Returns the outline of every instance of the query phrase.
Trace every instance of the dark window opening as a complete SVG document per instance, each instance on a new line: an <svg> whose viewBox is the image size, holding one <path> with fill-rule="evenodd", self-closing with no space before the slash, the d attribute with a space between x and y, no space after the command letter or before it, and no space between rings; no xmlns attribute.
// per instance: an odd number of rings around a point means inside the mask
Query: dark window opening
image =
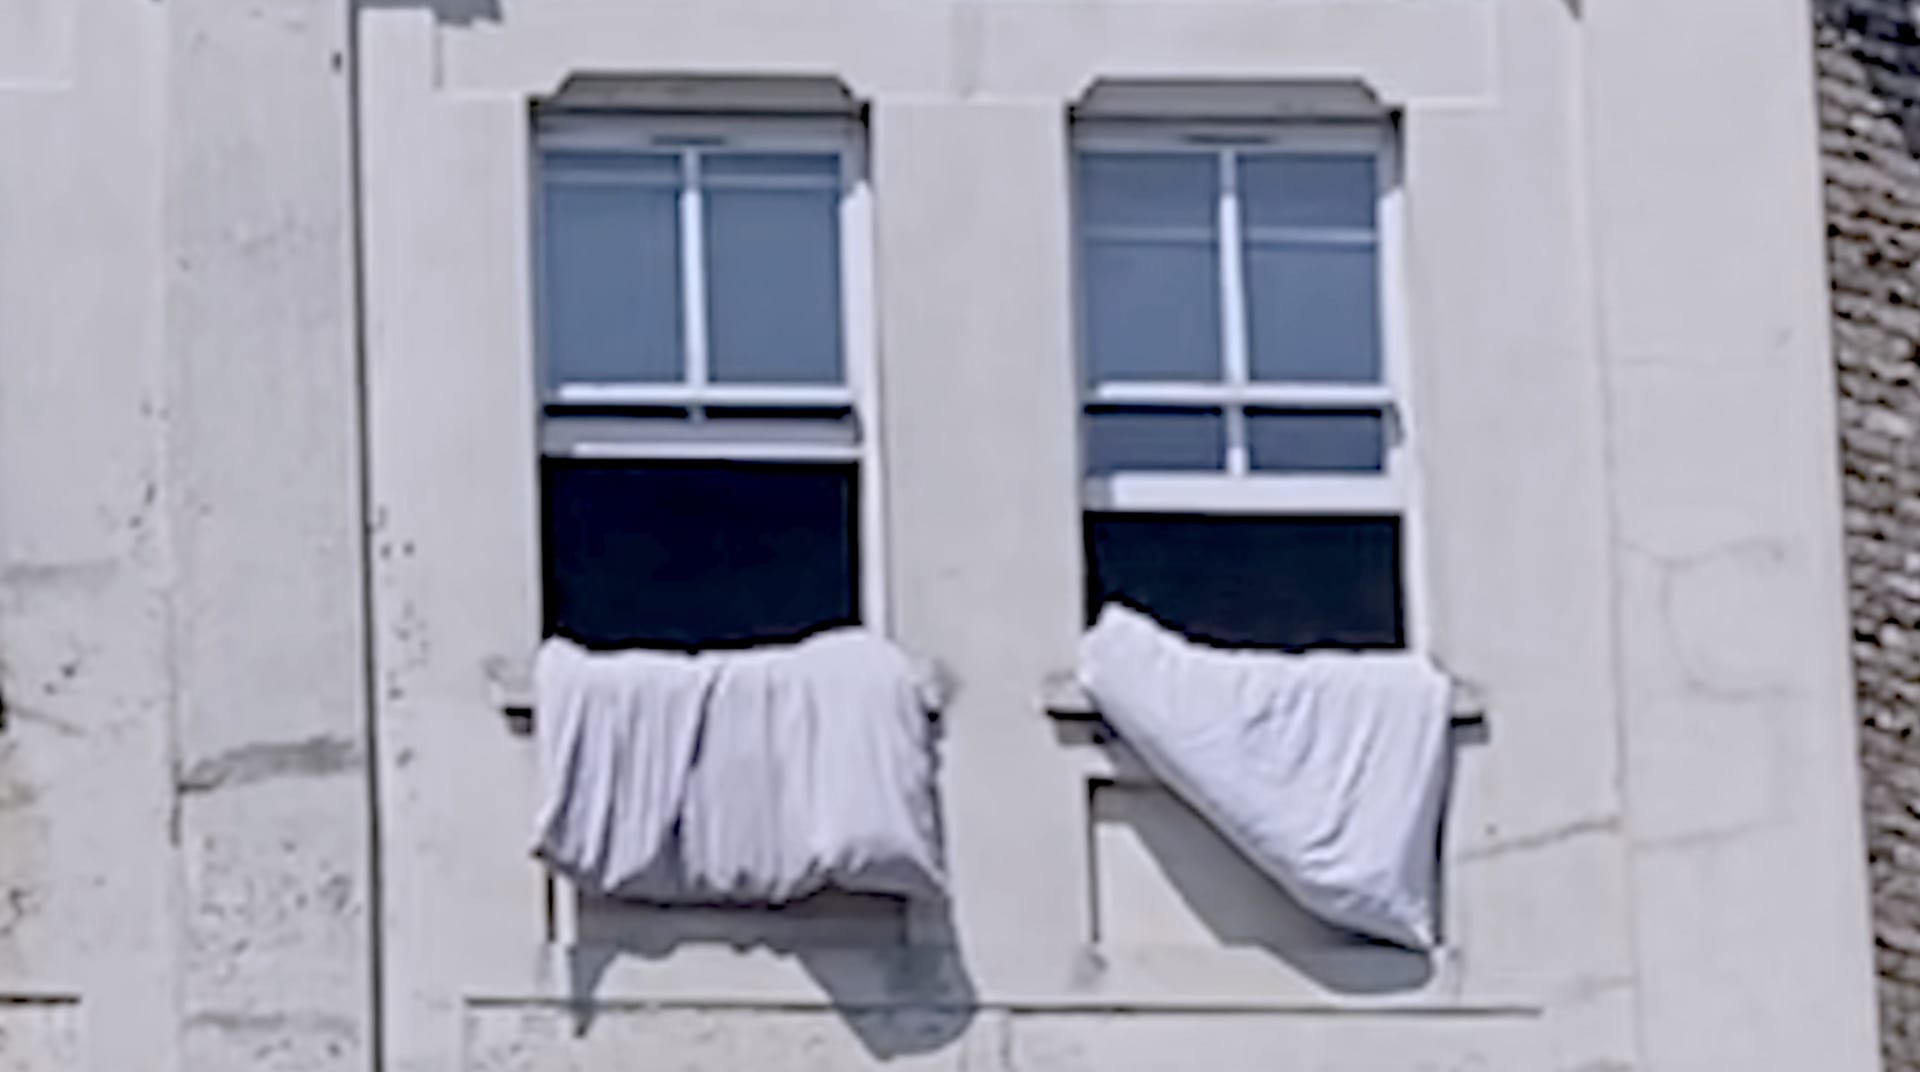
<svg viewBox="0 0 1920 1072"><path fill-rule="evenodd" d="M1223 646L1296 650L1316 647L1386 649L1405 647L1400 519L1387 517L1271 517L1090 513L1085 520L1087 617L1090 623L1109 600L1126 603L1196 640Z"/></svg>
<svg viewBox="0 0 1920 1072"><path fill-rule="evenodd" d="M858 468L851 464L793 464L722 462L670 462L547 458L542 465L546 632L600 648L636 646L694 649L776 642L859 621Z"/></svg>

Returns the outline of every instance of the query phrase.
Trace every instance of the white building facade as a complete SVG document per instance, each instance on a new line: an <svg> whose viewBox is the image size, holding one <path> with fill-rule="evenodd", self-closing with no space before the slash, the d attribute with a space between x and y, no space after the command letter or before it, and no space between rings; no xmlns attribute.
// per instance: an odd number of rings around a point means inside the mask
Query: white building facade
<svg viewBox="0 0 1920 1072"><path fill-rule="evenodd" d="M597 0L0 0L0 1069L621 1072L632 1069L1367 1070L1874 1069L1878 1057L1847 637L1808 11L1785 0L1380 0L692 3ZM537 768L512 695L547 629L607 640L731 641L741 620L770 635L858 619L944 669L940 791L953 898L944 912L838 896L789 910L644 908L581 902L527 856ZM1431 957L1355 940L1313 923L1148 776L1049 708L1092 604L1111 594L1141 602L1227 642L1349 644L1425 651L1475 691L1485 718L1459 728L1443 852L1443 947ZM622 569L675 546L649 523L698 508L717 563Z"/></svg>

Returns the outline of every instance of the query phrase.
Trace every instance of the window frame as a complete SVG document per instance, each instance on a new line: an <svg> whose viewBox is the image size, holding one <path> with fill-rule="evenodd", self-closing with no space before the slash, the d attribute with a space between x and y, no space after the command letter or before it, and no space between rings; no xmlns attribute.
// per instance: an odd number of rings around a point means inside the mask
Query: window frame
<svg viewBox="0 0 1920 1072"><path fill-rule="evenodd" d="M1221 185L1214 209L1218 241L1222 374L1219 380L1095 382L1090 374L1088 301L1084 256L1089 227L1075 196L1076 348L1080 377L1083 450L1088 407L1117 405L1220 408L1227 426L1227 451L1220 471L1127 471L1085 477L1084 499L1090 509L1106 511L1186 511L1207 513L1404 514L1411 500L1411 433L1405 405L1406 358L1400 322L1401 199L1393 137L1384 123L1204 123L1092 120L1076 123L1072 147L1077 191L1079 158L1089 152L1194 154L1216 152ZM1380 383L1255 381L1251 377L1247 307L1235 160L1246 150L1297 153L1368 153L1376 159L1376 215L1373 238L1379 276ZM1251 469L1245 415L1248 409L1305 411L1377 409L1383 413L1387 438L1382 471L1359 474L1317 473L1264 473Z"/></svg>
<svg viewBox="0 0 1920 1072"><path fill-rule="evenodd" d="M1226 423L1226 453L1220 469L1207 471L1124 470L1094 474L1081 467L1083 514L1248 515L1283 517L1393 517L1399 520L1402 629L1407 650L1418 650L1427 636L1424 538L1415 426L1409 401L1412 367L1407 294L1406 201L1398 125L1389 118L1234 120L1093 118L1076 119L1069 142L1073 209L1074 327L1079 439L1083 460L1090 449L1090 408L1114 405L1219 409ZM1246 298L1236 156L1246 152L1369 154L1375 159L1375 242L1380 376L1377 383L1255 381L1250 368L1251 323ZM1191 154L1216 152L1220 186L1215 204L1220 301L1221 375L1217 381L1096 381L1092 374L1086 256L1089 231L1080 190L1080 165L1085 154L1106 152ZM1251 468L1246 415L1250 410L1379 410L1384 417L1382 470L1363 472L1262 472Z"/></svg>
<svg viewBox="0 0 1920 1072"><path fill-rule="evenodd" d="M532 371L538 405L539 457L633 462L735 461L753 464L846 464L856 467L859 608L863 626L884 634L889 623L884 541L885 483L879 433L872 193L864 125L854 116L739 114L537 109L530 131L529 171L530 277L533 306ZM547 299L546 155L554 150L671 153L680 156L680 238L682 378L676 382L557 382L552 375ZM838 158L839 315L841 378L839 384L713 381L708 377L704 186L698 179L702 153L832 154ZM753 420L707 420L709 408L756 411Z"/></svg>

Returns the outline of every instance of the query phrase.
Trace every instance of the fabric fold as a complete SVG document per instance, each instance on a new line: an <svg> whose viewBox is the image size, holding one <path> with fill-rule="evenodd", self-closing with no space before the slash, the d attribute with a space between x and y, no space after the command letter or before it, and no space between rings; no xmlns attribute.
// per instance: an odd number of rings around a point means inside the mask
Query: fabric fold
<svg viewBox="0 0 1920 1072"><path fill-rule="evenodd" d="M1082 640L1079 677L1105 718L1151 769L1257 866L1309 910L1337 926L1414 948L1433 947L1439 823L1447 773L1448 680L1422 657L1403 653L1318 653L1295 655L1214 649L1193 643L1130 608L1110 604Z"/></svg>
<svg viewBox="0 0 1920 1072"><path fill-rule="evenodd" d="M642 898L671 896L683 886L675 837L709 699L719 667L687 655L650 652L593 653L559 638L544 643L535 664L536 733L545 781L542 806L536 824L534 854L580 885L603 893Z"/></svg>
<svg viewBox="0 0 1920 1072"><path fill-rule="evenodd" d="M549 641L537 662L537 720L546 790L536 834L535 854L588 889L611 896L665 902L781 904L828 887L906 897L937 897L944 888L933 777L932 735L913 668L900 650L862 629L826 632L795 645L694 656L638 652L593 654L564 641Z"/></svg>

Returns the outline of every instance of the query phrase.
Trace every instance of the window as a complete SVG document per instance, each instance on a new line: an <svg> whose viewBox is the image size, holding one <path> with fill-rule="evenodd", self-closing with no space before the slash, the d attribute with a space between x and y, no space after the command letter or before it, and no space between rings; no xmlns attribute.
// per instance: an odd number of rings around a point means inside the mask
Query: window
<svg viewBox="0 0 1920 1072"><path fill-rule="evenodd" d="M865 274L866 194L856 133L849 123L827 120L708 120L561 113L541 117L536 126L536 280L542 405L542 482L546 629L598 646L641 644L693 648L791 638L829 625L876 621L880 604L872 559L877 476L872 451Z"/></svg>
<svg viewBox="0 0 1920 1072"><path fill-rule="evenodd" d="M1390 329L1392 229L1382 224L1396 202L1388 133L1375 124L1182 128L1145 124L1082 125L1075 133L1089 615L1109 599L1128 601L1195 637L1238 646L1400 647L1406 644L1407 436L1397 397L1397 356Z"/></svg>

